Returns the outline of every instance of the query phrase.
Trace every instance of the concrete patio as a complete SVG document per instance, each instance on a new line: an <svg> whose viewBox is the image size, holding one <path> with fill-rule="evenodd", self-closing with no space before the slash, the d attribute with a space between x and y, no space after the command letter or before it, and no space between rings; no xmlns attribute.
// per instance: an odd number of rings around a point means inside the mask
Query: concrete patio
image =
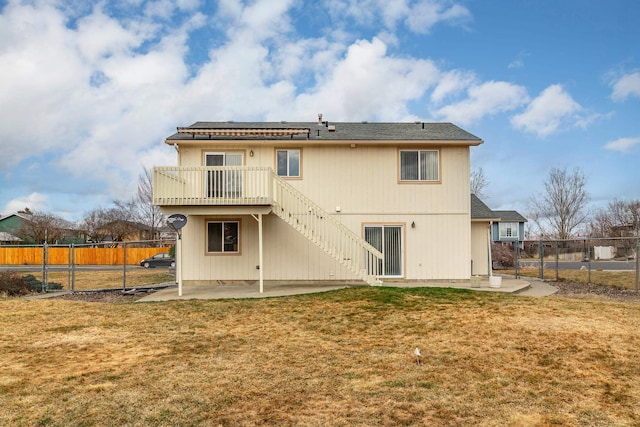
<svg viewBox="0 0 640 427"><path fill-rule="evenodd" d="M260 293L259 284L249 284L189 285L183 286L183 295L179 297L177 286L166 288L143 297L137 302L143 302L196 299L231 299L276 297L323 292L346 288L366 285L346 283L326 284L302 284L264 283L264 292ZM500 287L491 287L488 278L477 279L472 282L438 281L421 282L415 281L385 281L382 286L406 288L432 287L466 289L476 291L509 293L527 296L548 296L556 293L558 289L542 281L517 279L503 276Z"/></svg>

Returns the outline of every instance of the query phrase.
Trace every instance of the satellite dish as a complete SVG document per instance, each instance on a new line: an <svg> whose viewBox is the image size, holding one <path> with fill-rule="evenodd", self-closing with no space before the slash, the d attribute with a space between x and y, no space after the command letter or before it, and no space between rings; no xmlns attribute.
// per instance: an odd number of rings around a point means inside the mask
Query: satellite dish
<svg viewBox="0 0 640 427"><path fill-rule="evenodd" d="M187 218L185 215L181 214L171 214L167 219L167 225L176 231L180 230L181 229L185 226L187 222Z"/></svg>

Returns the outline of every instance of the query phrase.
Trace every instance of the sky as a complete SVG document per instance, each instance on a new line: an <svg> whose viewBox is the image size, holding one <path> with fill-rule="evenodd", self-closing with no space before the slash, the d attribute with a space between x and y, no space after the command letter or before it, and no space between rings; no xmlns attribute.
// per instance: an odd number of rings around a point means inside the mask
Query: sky
<svg viewBox="0 0 640 427"><path fill-rule="evenodd" d="M319 112L328 121L452 122L485 141L471 150L472 169L483 169L487 182L484 201L492 209L515 209L526 216L533 196L542 193L550 168L580 169L585 175L593 209L604 207L613 199L640 200L640 2L634 0L381 0L0 0L0 215L6 215L27 207L78 222L90 210L133 197L142 168L176 165L176 153L162 142L178 127L201 121L316 121Z"/></svg>

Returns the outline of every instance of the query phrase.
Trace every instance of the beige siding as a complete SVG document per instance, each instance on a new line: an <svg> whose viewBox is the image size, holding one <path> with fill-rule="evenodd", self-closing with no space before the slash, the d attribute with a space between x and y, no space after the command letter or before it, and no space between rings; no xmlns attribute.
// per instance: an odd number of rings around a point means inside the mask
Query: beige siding
<svg viewBox="0 0 640 427"><path fill-rule="evenodd" d="M390 146L370 146L357 144L355 148L348 146L305 146L303 142L299 147L287 146L301 149L301 179L292 179L288 181L362 237L364 223L404 224L404 277L411 280L468 279L471 273L472 234L469 210L469 147L452 147L440 148L440 183L399 183L399 148ZM265 215L264 220L264 279L269 280L352 280L353 275L274 215ZM205 255L205 217L190 215L188 225L184 231L185 241L194 243L184 249L183 276L184 283L215 280L258 280L258 223L250 216L241 216L241 255ZM272 142L257 141L243 147L245 165L275 167L275 148ZM209 146L179 146L180 166L202 166L204 152L227 151L239 151L237 142Z"/></svg>
<svg viewBox="0 0 640 427"><path fill-rule="evenodd" d="M489 275L489 251L488 246L489 242L488 231L490 226L488 222L475 222L471 224L471 257L473 262L472 275Z"/></svg>
<svg viewBox="0 0 640 427"><path fill-rule="evenodd" d="M256 220L250 216L232 217L227 218L214 216L208 217L190 216L187 225L183 231L183 240L193 244L183 247L183 280L187 283L214 283L218 281L255 281L259 279L259 270L255 267L259 265L258 246L258 228ZM354 276L338 263L274 215L265 215L263 219L264 253L264 280L353 280ZM240 254L206 254L206 219L219 220L237 220L241 221L240 238Z"/></svg>

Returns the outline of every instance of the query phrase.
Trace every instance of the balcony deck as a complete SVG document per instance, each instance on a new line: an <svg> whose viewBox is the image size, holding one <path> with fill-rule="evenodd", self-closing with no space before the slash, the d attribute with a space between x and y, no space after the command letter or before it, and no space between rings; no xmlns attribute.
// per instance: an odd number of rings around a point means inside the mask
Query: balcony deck
<svg viewBox="0 0 640 427"><path fill-rule="evenodd" d="M272 202L272 172L270 168L264 167L229 166L218 166L216 167L155 167L153 171L153 204L163 207L174 206L270 206Z"/></svg>

